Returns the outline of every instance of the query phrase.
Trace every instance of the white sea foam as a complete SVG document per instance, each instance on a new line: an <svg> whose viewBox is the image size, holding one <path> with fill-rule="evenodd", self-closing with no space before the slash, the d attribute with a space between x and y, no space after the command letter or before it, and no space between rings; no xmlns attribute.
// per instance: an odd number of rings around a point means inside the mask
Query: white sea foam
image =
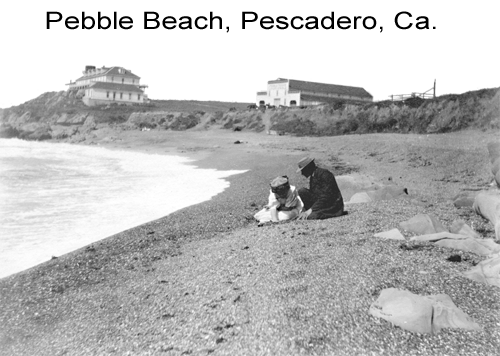
<svg viewBox="0 0 500 356"><path fill-rule="evenodd" d="M0 278L23 270L111 235L135 226L157 219L182 208L208 200L229 186L225 178L245 171L219 171L212 169L201 169L189 164L190 160L184 157L146 154L93 147L25 141L14 139L0 139Z"/></svg>

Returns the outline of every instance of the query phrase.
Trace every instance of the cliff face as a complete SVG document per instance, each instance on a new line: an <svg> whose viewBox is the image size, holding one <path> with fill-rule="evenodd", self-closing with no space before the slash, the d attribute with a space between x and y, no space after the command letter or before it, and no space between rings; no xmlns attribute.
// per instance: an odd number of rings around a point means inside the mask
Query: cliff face
<svg viewBox="0 0 500 356"><path fill-rule="evenodd" d="M343 103L307 108L291 108L260 110L248 109L246 103L201 102L189 101L152 101L151 103L134 106L111 104L106 106L86 107L77 96L67 92L55 92L45 93L35 99L21 105L0 111L0 138L16 137L31 140L65 140L71 142L80 142L93 135L91 131L104 127L120 130L202 130L214 127L224 129L261 131L265 130L300 135L339 135L353 133L388 132L419 133L434 133L455 131L471 127L476 128L500 128L500 90L496 88L470 92L459 95L448 95L429 100L415 98L402 102L379 102L361 105Z"/></svg>
<svg viewBox="0 0 500 356"><path fill-rule="evenodd" d="M85 111L85 107L80 99L66 92L49 92L41 95L37 98L18 106L3 110L0 114L0 137L17 137L30 140L42 140L54 138L62 138L74 135L80 130L84 130L93 124L93 117L89 112Z"/></svg>
<svg viewBox="0 0 500 356"><path fill-rule="evenodd" d="M14 114L5 115L5 120L0 131L0 137L18 137L23 139L32 140L61 139L72 136L78 133L90 130L96 126L93 115L86 113L80 113L72 115L64 114L54 114L47 117L39 117L30 111L20 115Z"/></svg>
<svg viewBox="0 0 500 356"><path fill-rule="evenodd" d="M92 131L104 127L110 127L117 130L149 129L170 130L185 130L197 127L209 127L213 123L224 125L222 109L232 116L246 109L249 103L204 102L194 101L152 101L151 103L132 106L114 104L92 107L85 106L75 94L61 91L44 93L37 98L18 106L6 109L0 112L0 138L16 137L29 140L65 140L71 142L80 142L92 135ZM184 108L184 112L174 111ZM201 108L207 111L196 110Z"/></svg>

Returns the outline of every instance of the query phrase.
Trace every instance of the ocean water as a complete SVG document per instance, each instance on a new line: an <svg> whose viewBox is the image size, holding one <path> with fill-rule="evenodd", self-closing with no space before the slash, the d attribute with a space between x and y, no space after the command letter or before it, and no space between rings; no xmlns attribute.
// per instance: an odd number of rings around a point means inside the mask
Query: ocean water
<svg viewBox="0 0 500 356"><path fill-rule="evenodd" d="M211 169L199 169L192 165L188 165L189 159L183 157L147 154L57 143L36 142L13 139L0 139L0 278L10 275L41 263L119 232L162 217L182 208L208 200L228 187L230 183L223 178L245 171L219 171Z"/></svg>

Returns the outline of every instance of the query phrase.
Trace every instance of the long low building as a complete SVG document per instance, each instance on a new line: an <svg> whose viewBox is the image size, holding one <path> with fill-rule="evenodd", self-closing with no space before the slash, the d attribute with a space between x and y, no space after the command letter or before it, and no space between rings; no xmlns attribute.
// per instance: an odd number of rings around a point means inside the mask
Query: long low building
<svg viewBox="0 0 500 356"><path fill-rule="evenodd" d="M307 106L332 103L340 101L369 102L373 102L373 96L363 88L339 85L303 81L290 79L279 78L275 80L268 81L268 86L267 91L263 91L257 92L256 105L292 106Z"/></svg>

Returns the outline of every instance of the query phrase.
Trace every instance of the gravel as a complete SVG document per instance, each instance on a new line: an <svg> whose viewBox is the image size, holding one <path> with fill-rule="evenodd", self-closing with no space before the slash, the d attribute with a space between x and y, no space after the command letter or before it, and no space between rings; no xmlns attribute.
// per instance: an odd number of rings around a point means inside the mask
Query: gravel
<svg viewBox="0 0 500 356"><path fill-rule="evenodd" d="M376 239L375 233L399 227L399 223L421 213L432 213L448 228L454 219L461 218L486 238L493 238L493 227L466 208L456 209L449 199L467 187L486 187L489 182L486 143L494 135L479 131L435 136L374 135L327 138L301 138L227 134L226 147L217 140L221 147L195 165L220 169L251 169L247 173L230 177L231 187L208 202L176 212L166 217L124 232L0 281L0 355L325 355L496 355L500 347L500 301L498 288L469 280L459 275L485 258L424 243ZM410 196L406 199L350 205L346 216L322 221L290 222L258 227L251 217L266 201L268 179L288 172L293 184L303 186L307 181L293 173L296 161L309 153L328 166L329 162L357 168L359 172L372 175L378 182L392 181L408 188ZM421 335L409 332L369 315L367 309L385 287L402 288L421 295L447 293L456 305L482 326L481 332L445 328L438 334ZM212 147L213 142L199 134L197 147ZM460 263L448 260L453 255L461 256ZM237 137L243 144L231 146ZM457 181L441 180L451 176Z"/></svg>

